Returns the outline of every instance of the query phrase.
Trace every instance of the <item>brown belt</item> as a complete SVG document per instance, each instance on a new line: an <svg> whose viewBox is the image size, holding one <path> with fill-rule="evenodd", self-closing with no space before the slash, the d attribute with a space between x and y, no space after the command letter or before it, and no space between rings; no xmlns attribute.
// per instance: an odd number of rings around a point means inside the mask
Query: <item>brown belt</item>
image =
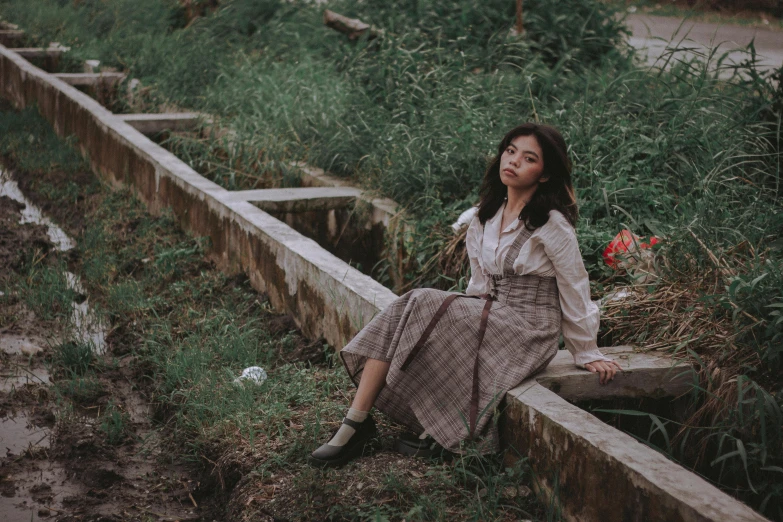
<svg viewBox="0 0 783 522"><path fill-rule="evenodd" d="M424 345L437 324L446 312L451 303L457 298L475 298L486 299L486 303L483 309L479 327L479 338L475 356L469 418L469 427L470 439L474 438L478 413L479 397L479 353L486 330L490 309L492 305L493 299L488 293L480 296L473 296L461 294L453 294L446 297L417 342L403 363L400 369L404 372L417 355Z"/></svg>

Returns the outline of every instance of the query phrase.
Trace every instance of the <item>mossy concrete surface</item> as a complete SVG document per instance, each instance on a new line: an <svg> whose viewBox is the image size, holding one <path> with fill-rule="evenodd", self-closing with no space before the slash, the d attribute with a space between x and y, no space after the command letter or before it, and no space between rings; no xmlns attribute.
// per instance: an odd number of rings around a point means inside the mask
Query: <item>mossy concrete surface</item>
<svg viewBox="0 0 783 522"><path fill-rule="evenodd" d="M611 428L591 414L571 404L531 378L508 393L505 428L506 439L516 452L507 452L507 458L527 457L537 476L538 495L553 495L562 502L564 518L569 521L634 522L658 521L675 522L759 522L767 519L706 481L626 434Z"/></svg>
<svg viewBox="0 0 783 522"><path fill-rule="evenodd" d="M187 112L183 113L141 114L124 114L118 116L124 121L143 134L148 135L153 135L165 131L186 131L195 129L203 117L201 114L193 112Z"/></svg>
<svg viewBox="0 0 783 522"><path fill-rule="evenodd" d="M694 379L691 365L673 363L671 358L657 353L640 353L629 346L601 347L602 352L616 360L623 370L616 375L609 385L601 385L595 375L577 368L570 353L564 350L560 351L546 369L535 376L535 380L541 385L567 400L576 401L595 399L630 398L656 398L677 397L690 391Z"/></svg>

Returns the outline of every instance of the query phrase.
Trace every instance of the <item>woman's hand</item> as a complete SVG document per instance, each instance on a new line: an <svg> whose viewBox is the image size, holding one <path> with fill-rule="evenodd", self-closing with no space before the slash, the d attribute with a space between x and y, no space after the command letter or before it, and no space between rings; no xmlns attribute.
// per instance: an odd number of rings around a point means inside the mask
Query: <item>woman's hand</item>
<svg viewBox="0 0 783 522"><path fill-rule="evenodd" d="M590 372L599 374L599 380L600 384L604 384L613 379L617 371L622 371L621 367L614 361L596 361L584 364L585 368L589 370Z"/></svg>

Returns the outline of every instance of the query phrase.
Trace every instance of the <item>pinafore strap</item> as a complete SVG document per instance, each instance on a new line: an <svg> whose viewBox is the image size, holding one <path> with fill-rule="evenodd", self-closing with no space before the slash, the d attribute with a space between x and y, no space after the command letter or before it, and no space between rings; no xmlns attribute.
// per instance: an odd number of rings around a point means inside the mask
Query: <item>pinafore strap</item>
<svg viewBox="0 0 783 522"><path fill-rule="evenodd" d="M532 231L528 229L522 221L521 225L522 229L518 234L505 257L503 265L503 276L514 275L513 265L518 257L522 247L532 235Z"/></svg>

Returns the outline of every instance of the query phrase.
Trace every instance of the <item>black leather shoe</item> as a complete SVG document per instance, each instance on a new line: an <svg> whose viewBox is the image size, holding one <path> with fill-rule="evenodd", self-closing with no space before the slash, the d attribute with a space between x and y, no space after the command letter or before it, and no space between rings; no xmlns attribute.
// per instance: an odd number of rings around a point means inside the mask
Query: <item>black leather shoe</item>
<svg viewBox="0 0 783 522"><path fill-rule="evenodd" d="M374 420L370 415L361 423L344 418L343 423L353 427L356 431L345 445L341 446L332 446L327 443L322 445L312 453L308 460L311 465L318 467L334 467L341 466L346 463L355 458L361 456L368 442L377 435L377 428Z"/></svg>
<svg viewBox="0 0 783 522"><path fill-rule="evenodd" d="M430 458L447 456L446 450L441 446L429 435L423 439L412 433L406 432L401 435L395 442L395 447L396 451L409 456Z"/></svg>

